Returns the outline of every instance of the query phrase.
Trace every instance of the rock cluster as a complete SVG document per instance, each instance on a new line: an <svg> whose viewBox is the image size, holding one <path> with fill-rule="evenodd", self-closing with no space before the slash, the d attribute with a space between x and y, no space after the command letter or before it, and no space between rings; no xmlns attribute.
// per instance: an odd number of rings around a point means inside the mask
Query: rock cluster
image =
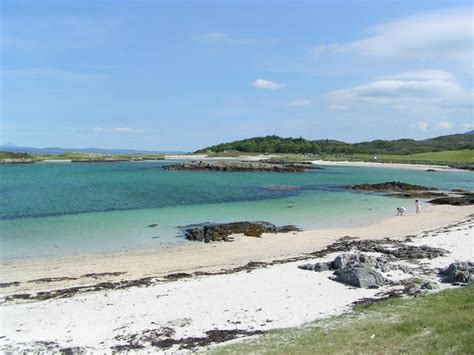
<svg viewBox="0 0 474 355"><path fill-rule="evenodd" d="M424 186L405 183L398 181L391 181L393 182L388 182L372 184L365 184L346 186L344 187L355 190L378 192L381 192L388 196L398 197L403 198L426 198L443 197L447 197L448 195L442 192L433 192L438 189L432 187Z"/></svg>
<svg viewBox="0 0 474 355"><path fill-rule="evenodd" d="M393 182L388 182L372 184L366 184L354 185L348 187L356 190L379 191L426 191L437 190L436 188L419 185L410 184L397 181L391 181Z"/></svg>
<svg viewBox="0 0 474 355"><path fill-rule="evenodd" d="M163 166L163 169L168 170L200 171L236 172L258 171L265 172L303 172L310 167L304 164L276 164L257 162L217 162L195 161L191 161L193 162L177 164Z"/></svg>
<svg viewBox="0 0 474 355"><path fill-rule="evenodd" d="M467 283L471 282L474 278L474 262L454 262L444 269L439 272L442 277L442 282L447 283Z"/></svg>
<svg viewBox="0 0 474 355"><path fill-rule="evenodd" d="M379 268L381 265L386 263L379 258L376 259L359 253L353 254L344 253L336 257L333 261L325 263L308 264L297 266L301 269L316 271L335 270L334 275L334 280L353 286L363 288L371 288L378 287L385 284L385 279L379 272L374 269Z"/></svg>
<svg viewBox="0 0 474 355"><path fill-rule="evenodd" d="M234 240L230 236L234 234L244 234L245 236L260 237L264 233L282 233L294 231L299 231L300 229L293 225L279 226L266 222L259 221L253 222L244 221L242 222L220 223L208 223L192 225L183 227L184 232L183 233L186 239L194 241L203 241L207 243L215 241L230 241Z"/></svg>

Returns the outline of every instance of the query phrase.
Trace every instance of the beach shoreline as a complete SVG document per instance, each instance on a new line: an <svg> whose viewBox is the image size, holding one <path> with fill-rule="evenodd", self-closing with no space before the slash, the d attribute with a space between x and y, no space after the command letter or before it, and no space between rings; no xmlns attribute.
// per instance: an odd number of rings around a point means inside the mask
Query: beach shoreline
<svg viewBox="0 0 474 355"><path fill-rule="evenodd" d="M227 342L281 328L296 327L349 312L357 302L371 302L388 297L393 293L413 295L439 291L458 286L441 281L437 270L444 269L454 261L472 261L472 231L474 221L472 206L455 210L443 207L426 211L427 219L436 219L436 224L408 214L401 225L392 218L353 231L356 240L367 239L398 238L399 240L383 240L381 244L426 248L442 253L433 257L417 256L413 259L385 258L391 262L385 271L378 269L390 281L379 287L359 288L335 281L331 270L316 272L301 267L306 263L331 261L343 251L331 248L324 252L307 254L294 259L278 259L265 263L254 262L251 266L213 273L173 274L158 278L144 278L141 283L107 282L96 280L85 287L59 289L57 285L43 285L43 291L30 298L23 293L12 299L4 298L0 308L3 336L0 340L0 349L6 352L50 352L77 351L109 353L124 351L180 352L207 351ZM254 246L259 242L275 238L244 238L235 243L221 243L216 245L244 244L243 240ZM364 255L373 258L385 255L367 250ZM433 286L428 290L419 285L420 281ZM408 229L416 234L406 235Z"/></svg>
<svg viewBox="0 0 474 355"><path fill-rule="evenodd" d="M100 281L132 280L175 273L181 273L201 271L210 272L237 267L252 262L266 262L278 259L296 257L320 250L340 238L348 236L366 239L400 238L410 235L415 235L427 230L438 228L461 220L474 213L474 206L432 206L419 216L409 213L402 217L388 217L359 226L312 230L307 231L265 235L261 238L246 237L237 234L234 242L217 242L213 243L189 242L184 245L135 250L128 252L31 259L21 259L0 262L0 284L17 283L1 289L3 295L21 292L31 292L51 288L60 288L88 284L98 279L82 276L90 274L104 274ZM34 282L34 280L52 278L52 282Z"/></svg>

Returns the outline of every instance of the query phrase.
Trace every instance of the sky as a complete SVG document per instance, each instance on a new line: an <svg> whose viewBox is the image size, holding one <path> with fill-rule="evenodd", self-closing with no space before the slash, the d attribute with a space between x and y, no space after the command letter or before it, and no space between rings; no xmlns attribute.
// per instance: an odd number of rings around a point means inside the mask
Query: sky
<svg viewBox="0 0 474 355"><path fill-rule="evenodd" d="M88 147L191 151L217 143L270 134L317 139L337 139L353 143L376 139L423 138L468 131L474 128L473 114L474 32L472 1L379 1L259 1L45 0L2 0L1 11L1 61L0 144L42 147L56 146L82 148Z"/></svg>

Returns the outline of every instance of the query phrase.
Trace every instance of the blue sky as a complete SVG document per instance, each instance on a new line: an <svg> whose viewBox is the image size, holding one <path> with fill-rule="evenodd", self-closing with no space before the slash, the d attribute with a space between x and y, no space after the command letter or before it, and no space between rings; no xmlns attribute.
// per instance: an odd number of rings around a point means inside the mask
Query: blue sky
<svg viewBox="0 0 474 355"><path fill-rule="evenodd" d="M473 130L473 7L470 1L186 1L107 0L97 1L41 0L3 0L1 32L1 143L43 147L49 146L123 148L158 150L191 150L226 141L270 134L318 139L331 138L354 142L374 139L423 138Z"/></svg>

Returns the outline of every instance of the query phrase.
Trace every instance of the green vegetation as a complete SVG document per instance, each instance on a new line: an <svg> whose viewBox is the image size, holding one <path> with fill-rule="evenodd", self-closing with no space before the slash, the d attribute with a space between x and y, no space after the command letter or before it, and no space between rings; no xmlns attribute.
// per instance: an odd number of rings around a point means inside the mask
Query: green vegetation
<svg viewBox="0 0 474 355"><path fill-rule="evenodd" d="M34 158L30 155L26 153L16 153L12 152L0 151L0 159L30 159Z"/></svg>
<svg viewBox="0 0 474 355"><path fill-rule="evenodd" d="M427 353L431 354L464 353L472 353L474 346L474 284L465 288L446 291L413 299L396 299L365 306L358 306L354 313L316 322L306 327L277 330L257 338L216 349L215 353L220 354L350 354L357 353L384 354L407 353L414 354Z"/></svg>
<svg viewBox="0 0 474 355"><path fill-rule="evenodd" d="M373 161L393 163L420 164L456 165L474 165L474 150L466 149L468 150L458 150L410 154L406 155L384 154L359 154L347 155L341 154L323 155L322 160L335 161Z"/></svg>
<svg viewBox="0 0 474 355"><path fill-rule="evenodd" d="M206 153L210 152L217 153L229 151L233 152L256 153L265 153L269 154L280 153L301 153L324 154L392 154L403 155L408 154L456 150L474 149L474 135L462 134L456 134L454 135L442 136L420 141L408 139L392 140L393 141L378 140L352 144L334 140L318 140L310 141L303 138L284 138L276 136L257 137L233 142L220 144L202 149L195 153Z"/></svg>
<svg viewBox="0 0 474 355"><path fill-rule="evenodd" d="M41 161L48 160L61 160L84 161L92 161L90 162L98 161L96 162L110 160L117 161L121 160L126 161L133 160L131 161L150 160L159 160L164 159L164 155L146 154L108 154L86 153L80 153L72 152L70 153L65 153L57 155L43 154L37 155L33 155L36 159Z"/></svg>

